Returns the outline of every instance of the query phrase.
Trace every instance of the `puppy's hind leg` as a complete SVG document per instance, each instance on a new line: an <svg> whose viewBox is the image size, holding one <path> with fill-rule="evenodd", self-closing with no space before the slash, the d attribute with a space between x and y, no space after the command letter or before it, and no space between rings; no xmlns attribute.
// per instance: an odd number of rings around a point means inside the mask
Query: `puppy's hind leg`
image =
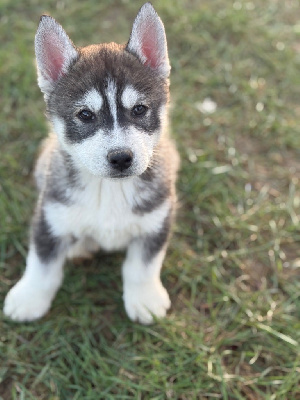
<svg viewBox="0 0 300 400"><path fill-rule="evenodd" d="M29 248L26 264L26 269L23 276L9 292L6 297L4 305L4 314L16 321L29 321L37 319L43 316L49 309L53 299L62 282L63 276L63 266L68 246L68 239L54 236L48 223L45 218L42 208L35 216L33 223L32 235Z"/></svg>

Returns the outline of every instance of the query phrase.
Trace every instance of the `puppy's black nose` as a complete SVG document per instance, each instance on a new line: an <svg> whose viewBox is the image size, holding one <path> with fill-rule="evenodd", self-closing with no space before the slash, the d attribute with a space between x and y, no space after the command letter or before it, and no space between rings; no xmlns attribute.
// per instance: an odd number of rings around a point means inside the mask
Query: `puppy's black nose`
<svg viewBox="0 0 300 400"><path fill-rule="evenodd" d="M132 164L133 158L133 154L131 150L127 149L125 150L114 150L109 152L107 156L107 158L112 167L113 168L117 170L122 171L128 169Z"/></svg>

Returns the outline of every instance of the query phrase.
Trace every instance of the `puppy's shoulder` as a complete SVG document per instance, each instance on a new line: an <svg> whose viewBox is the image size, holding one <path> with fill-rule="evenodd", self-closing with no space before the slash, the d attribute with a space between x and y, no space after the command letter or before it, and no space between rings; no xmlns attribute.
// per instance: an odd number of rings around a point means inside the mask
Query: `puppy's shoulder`
<svg viewBox="0 0 300 400"><path fill-rule="evenodd" d="M54 201L67 204L71 196L72 191L79 185L79 172L70 156L65 151L61 149L56 135L50 134L48 138L43 141L36 165L34 174L38 190L43 193L44 201Z"/></svg>
<svg viewBox="0 0 300 400"><path fill-rule="evenodd" d="M175 146L172 140L167 136L163 138L155 149L152 159L149 166L143 174L138 177L138 194L133 211L138 214L142 214L151 213L160 206L163 202L168 201L170 204L171 209L176 202L175 187L176 176L179 165L179 157Z"/></svg>

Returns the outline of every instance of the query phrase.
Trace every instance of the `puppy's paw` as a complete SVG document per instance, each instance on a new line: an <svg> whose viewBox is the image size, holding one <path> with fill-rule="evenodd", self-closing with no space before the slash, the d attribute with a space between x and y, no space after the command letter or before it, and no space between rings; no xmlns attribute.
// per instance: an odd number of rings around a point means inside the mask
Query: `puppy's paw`
<svg viewBox="0 0 300 400"><path fill-rule="evenodd" d="M123 297L126 311L130 319L134 321L138 321L143 324L149 324L153 323L153 316L160 318L164 317L171 304L169 296L166 290L159 281L143 284L124 284L124 293Z"/></svg>
<svg viewBox="0 0 300 400"><path fill-rule="evenodd" d="M18 321L31 321L39 318L43 316L49 309L51 305L52 297L47 291L43 291L32 286L27 280L23 278L10 290L5 299L4 306L4 314L9 317L13 320Z"/></svg>

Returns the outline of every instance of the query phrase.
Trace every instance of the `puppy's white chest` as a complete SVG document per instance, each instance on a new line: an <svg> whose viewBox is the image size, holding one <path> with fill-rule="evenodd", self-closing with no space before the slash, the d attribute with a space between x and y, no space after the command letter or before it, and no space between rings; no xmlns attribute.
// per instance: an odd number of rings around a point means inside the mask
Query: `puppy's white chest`
<svg viewBox="0 0 300 400"><path fill-rule="evenodd" d="M96 240L104 249L109 250L120 249L126 247L129 243L132 237L139 235L141 232L141 217L134 214L132 210L133 204L134 189L133 185L128 184L124 185L104 181L102 185L98 206L94 213L97 217L96 224L93 225L94 236Z"/></svg>
<svg viewBox="0 0 300 400"><path fill-rule="evenodd" d="M46 206L46 215L48 220L55 231L54 233L59 236L71 235L76 237L91 236L103 248L107 250L112 250L121 249L127 246L132 238L140 234L141 230L142 218L132 212L134 193L134 184L130 182L122 183L112 182L103 180L100 184L90 184L82 191L74 192L72 205L67 205L56 203L51 203Z"/></svg>

